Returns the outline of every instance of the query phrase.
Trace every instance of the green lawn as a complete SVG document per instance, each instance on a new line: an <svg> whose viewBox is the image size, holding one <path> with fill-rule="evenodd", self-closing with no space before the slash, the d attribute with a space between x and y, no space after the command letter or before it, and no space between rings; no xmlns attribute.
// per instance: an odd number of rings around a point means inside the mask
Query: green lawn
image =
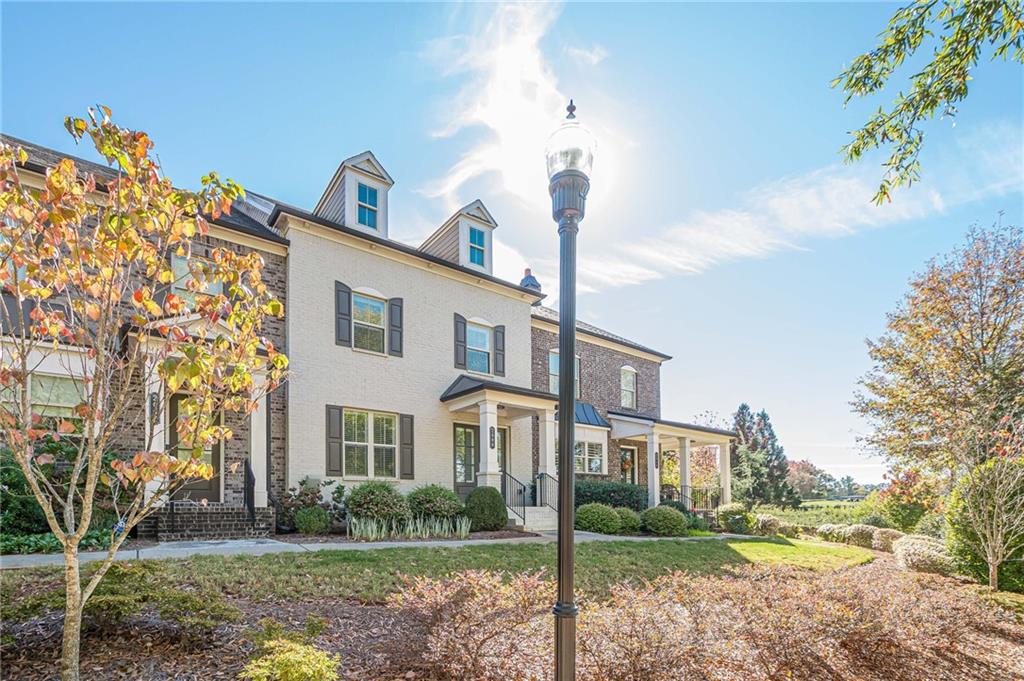
<svg viewBox="0 0 1024 681"><path fill-rule="evenodd" d="M201 556L183 560L146 561L153 570L153 581L169 587L183 586L255 600L300 600L330 597L379 602L398 587L401 575L441 576L470 568L509 572L531 572L544 568L553 576L555 568L555 544L491 544L456 548L403 548L362 551L329 550L309 553L285 553L260 556ZM866 549L797 540L764 540L644 541L587 542L576 546L576 585L581 592L597 596L605 594L611 585L622 581L656 577L676 569L705 574L719 574L748 563L786 564L824 571L871 561L872 553ZM4 571L0 594L5 617L19 619L59 604L62 592L60 569L54 568Z"/></svg>

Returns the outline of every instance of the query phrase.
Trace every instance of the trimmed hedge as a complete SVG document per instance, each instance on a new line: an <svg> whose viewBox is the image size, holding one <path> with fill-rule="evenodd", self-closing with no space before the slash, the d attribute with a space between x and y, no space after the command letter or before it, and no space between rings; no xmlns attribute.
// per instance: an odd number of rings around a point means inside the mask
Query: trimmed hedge
<svg viewBox="0 0 1024 681"><path fill-rule="evenodd" d="M619 507L614 509L620 518L621 524L620 534L636 534L642 529L642 523L640 515L631 508Z"/></svg>
<svg viewBox="0 0 1024 681"><path fill-rule="evenodd" d="M578 480L575 484L575 502L576 508L589 503L600 503L614 508L619 507L631 508L641 514L647 507L647 490L643 486L625 483L602 481Z"/></svg>
<svg viewBox="0 0 1024 681"><path fill-rule="evenodd" d="M432 484L416 488L406 496L412 516L452 519L462 514L464 510L464 506L458 495L452 490L436 484Z"/></svg>
<svg viewBox="0 0 1024 681"><path fill-rule="evenodd" d="M849 526L844 524L823 524L818 527L816 531L817 536L825 541L834 542L844 542L846 530Z"/></svg>
<svg viewBox="0 0 1024 681"><path fill-rule="evenodd" d="M689 526L688 520L682 513L675 509L667 506L660 506L648 509L641 514L642 524L650 533L661 536L685 536Z"/></svg>
<svg viewBox="0 0 1024 681"><path fill-rule="evenodd" d="M395 487L385 481L367 481L354 487L346 502L350 514L354 517L362 519L370 519L390 521L399 521L407 519L410 514L408 502Z"/></svg>
<svg viewBox="0 0 1024 681"><path fill-rule="evenodd" d="M871 548L875 532L877 528L873 526L864 524L855 524L846 528L844 535L846 543L865 548Z"/></svg>
<svg viewBox="0 0 1024 681"><path fill-rule="evenodd" d="M475 489L468 495L465 506L465 514L470 520L472 531L492 531L504 529L508 523L508 510L499 489L487 486L482 486Z"/></svg>
<svg viewBox="0 0 1024 681"><path fill-rule="evenodd" d="M871 547L875 550L889 552L893 552L893 542L905 536L904 533L898 530L889 528L879 528L874 531Z"/></svg>
<svg viewBox="0 0 1024 681"><path fill-rule="evenodd" d="M300 534L307 535L320 535L329 533L331 523L329 514L325 509L319 506L300 508L295 514L294 519L295 528Z"/></svg>
<svg viewBox="0 0 1024 681"><path fill-rule="evenodd" d="M575 520L575 528L578 530L610 535L617 534L621 531L622 523L618 513L611 507L603 504L595 503L581 505L576 511Z"/></svg>
<svg viewBox="0 0 1024 681"><path fill-rule="evenodd" d="M753 530L754 534L761 536L772 537L780 533L781 521L771 514L760 513L755 515L755 521Z"/></svg>
<svg viewBox="0 0 1024 681"><path fill-rule="evenodd" d="M933 573L943 575L950 575L954 572L953 561L942 542L933 538L922 535L907 535L891 543L898 563L901 567L919 572Z"/></svg>

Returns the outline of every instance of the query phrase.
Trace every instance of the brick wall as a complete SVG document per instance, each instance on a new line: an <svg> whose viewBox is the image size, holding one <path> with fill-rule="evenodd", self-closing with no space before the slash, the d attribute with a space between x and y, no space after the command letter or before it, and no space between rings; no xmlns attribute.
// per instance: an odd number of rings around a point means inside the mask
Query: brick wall
<svg viewBox="0 0 1024 681"><path fill-rule="evenodd" d="M171 505L165 505L138 526L139 537L151 537L161 541L214 540L267 537L274 531L274 508L255 508L255 521L250 518L248 512L244 507L213 504L207 506L175 502L172 513Z"/></svg>

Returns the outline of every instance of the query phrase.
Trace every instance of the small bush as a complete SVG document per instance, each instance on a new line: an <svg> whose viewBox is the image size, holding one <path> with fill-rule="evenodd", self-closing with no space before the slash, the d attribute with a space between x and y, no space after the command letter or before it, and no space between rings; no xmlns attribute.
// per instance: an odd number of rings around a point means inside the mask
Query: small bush
<svg viewBox="0 0 1024 681"><path fill-rule="evenodd" d="M744 505L740 503L732 503L720 506L716 510L716 520L719 526L731 533L744 534L750 534L754 523L754 518L746 509Z"/></svg>
<svg viewBox="0 0 1024 681"><path fill-rule="evenodd" d="M708 521L704 515L700 514L691 514L688 519L691 529L700 532L706 532L710 529Z"/></svg>
<svg viewBox="0 0 1024 681"><path fill-rule="evenodd" d="M642 525L651 533L660 536L686 536L689 524L685 516L676 509L665 506L648 509L641 514Z"/></svg>
<svg viewBox="0 0 1024 681"><path fill-rule="evenodd" d="M252 681L334 681L339 678L336 668L340 662L340 657L320 650L313 646L285 639L269 641L264 645L265 654L248 663L240 674L240 678Z"/></svg>
<svg viewBox="0 0 1024 681"><path fill-rule="evenodd" d="M892 542L892 549L900 566L913 571L949 575L953 573L953 561L942 542L933 538L922 535L907 535Z"/></svg>
<svg viewBox="0 0 1024 681"><path fill-rule="evenodd" d="M825 524L817 527L817 533L818 537L826 541L835 542L841 542L845 541L845 535L848 525L838 524Z"/></svg>
<svg viewBox="0 0 1024 681"><path fill-rule="evenodd" d="M17 535L0 534L0 553L5 554L55 553L63 551L61 543L52 533L43 533L45 534Z"/></svg>
<svg viewBox="0 0 1024 681"><path fill-rule="evenodd" d="M324 508L317 506L298 509L294 516L294 522L296 530L300 533L306 535L320 535L327 534L330 529L331 521L329 513Z"/></svg>
<svg viewBox="0 0 1024 681"><path fill-rule="evenodd" d="M433 484L417 488L406 496L412 516L452 519L462 514L464 507L457 494L453 491L440 485Z"/></svg>
<svg viewBox="0 0 1024 681"><path fill-rule="evenodd" d="M329 480L320 481L305 477L300 481L299 485L288 489L281 499L281 512L278 521L282 526L291 529L295 529L295 515L300 509L320 506L328 507L323 498L323 489L335 484L335 481ZM344 494L344 487L341 487L341 493Z"/></svg>
<svg viewBox="0 0 1024 681"><path fill-rule="evenodd" d="M800 530L800 526L792 523L781 522L779 528L779 534L788 538L795 538L799 536Z"/></svg>
<svg viewBox="0 0 1024 681"><path fill-rule="evenodd" d="M207 638L223 624L238 621L241 615L238 610L224 601L220 594L210 592L200 593L187 592L175 589L166 589L157 593L153 601L160 616L164 621L176 624L185 636L193 642L200 642Z"/></svg>
<svg viewBox="0 0 1024 681"><path fill-rule="evenodd" d="M914 533L931 537L942 540L946 539L948 527L944 513L934 512L924 515L914 529Z"/></svg>
<svg viewBox="0 0 1024 681"><path fill-rule="evenodd" d="M876 528L872 526L863 524L857 524L846 527L844 534L844 539L846 543L865 548L871 548L874 534Z"/></svg>
<svg viewBox="0 0 1024 681"><path fill-rule="evenodd" d="M879 513L869 513L858 519L859 523L858 524L871 526L878 528L887 528L891 527L890 521L883 515Z"/></svg>
<svg viewBox="0 0 1024 681"><path fill-rule="evenodd" d="M627 535L638 533L642 527L641 517L637 512L630 508L620 507L613 510L618 514L621 524L620 533Z"/></svg>
<svg viewBox="0 0 1024 681"><path fill-rule="evenodd" d="M684 503L680 501L672 499L662 499L659 504L661 506L665 506L674 508L687 515L691 514L691 509Z"/></svg>
<svg viewBox="0 0 1024 681"><path fill-rule="evenodd" d="M500 491L492 487L485 486L474 489L468 496L465 507L465 512L470 521L472 531L492 531L504 529L508 523L508 510Z"/></svg>
<svg viewBox="0 0 1024 681"><path fill-rule="evenodd" d="M647 490L643 486L625 483L602 481L580 480L575 482L575 503L577 508L588 503L601 503L613 507L626 507L641 513L647 508Z"/></svg>
<svg viewBox="0 0 1024 681"><path fill-rule="evenodd" d="M769 514L760 513L755 516L753 529L753 533L757 535L770 537L775 536L780 532L781 523L778 518Z"/></svg>
<svg viewBox="0 0 1024 681"><path fill-rule="evenodd" d="M395 487L385 481L367 481L354 487L346 502L350 513L354 517L364 519L372 519L390 521L399 521L408 518L410 514L408 502Z"/></svg>
<svg viewBox="0 0 1024 681"><path fill-rule="evenodd" d="M879 528L874 531L872 538L871 547L872 549L891 553L893 550L892 545L894 541L903 537L904 533L898 530L889 528Z"/></svg>
<svg viewBox="0 0 1024 681"><path fill-rule="evenodd" d="M575 528L579 530L611 535L620 533L622 522L618 514L612 507L597 503L591 503L580 506L576 511Z"/></svg>

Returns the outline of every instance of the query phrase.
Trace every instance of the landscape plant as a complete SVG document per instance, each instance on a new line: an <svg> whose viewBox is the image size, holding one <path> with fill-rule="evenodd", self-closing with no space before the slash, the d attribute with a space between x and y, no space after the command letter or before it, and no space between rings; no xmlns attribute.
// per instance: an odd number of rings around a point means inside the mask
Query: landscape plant
<svg viewBox="0 0 1024 681"><path fill-rule="evenodd" d="M645 487L633 484L607 481L591 480L576 480L575 485L575 503L577 508L588 503L601 503L613 507L624 507L633 509L639 513L644 511L647 507L647 491Z"/></svg>
<svg viewBox="0 0 1024 681"><path fill-rule="evenodd" d="M873 534L870 548L880 551L892 553L893 549L892 543L906 535L902 531L890 528L877 528Z"/></svg>
<svg viewBox="0 0 1024 681"><path fill-rule="evenodd" d="M752 531L754 522L754 516L749 512L744 504L740 503L731 503L720 506L716 509L716 521L720 527L729 532L740 534L748 534Z"/></svg>
<svg viewBox="0 0 1024 681"><path fill-rule="evenodd" d="M770 537L779 534L781 526L780 520L771 514L759 513L754 516L753 534L757 535Z"/></svg>
<svg viewBox="0 0 1024 681"><path fill-rule="evenodd" d="M639 533L642 527L642 523L640 515L634 509L623 507L619 507L614 509L620 520L620 534L631 535Z"/></svg>
<svg viewBox="0 0 1024 681"><path fill-rule="evenodd" d="M873 526L864 524L854 524L845 528L844 535L844 539L847 543L865 548L871 548L875 532L877 528Z"/></svg>
<svg viewBox="0 0 1024 681"><path fill-rule="evenodd" d="M323 490L335 484L333 480L314 480L305 476L296 487L289 488L282 497L280 501L280 516L279 521L284 527L295 528L295 516L299 510L320 506L327 506L323 498ZM344 487L340 487L342 494L344 493Z"/></svg>
<svg viewBox="0 0 1024 681"><path fill-rule="evenodd" d="M464 505L455 492L441 485L433 484L416 488L407 495L407 499L412 516L452 519L462 514L464 510Z"/></svg>
<svg viewBox="0 0 1024 681"><path fill-rule="evenodd" d="M151 153L153 145L148 135L116 126L102 106L83 119L68 117L65 126L76 142L87 137L112 169L100 177L82 172L71 159L62 159L47 171L40 187L23 181L28 153L11 145L0 144L0 282L5 296L0 312L6 335L0 370L0 443L11 451L64 554L66 594L61 675L64 681L78 680L82 612L130 531L178 488L195 478L211 478L214 469L201 458L205 449L230 438L233 433L215 417L223 412L250 413L263 395L283 379L287 360L263 334L264 319L283 315L283 305L272 296L262 278L263 261L259 254L214 247L208 260L189 260L188 276L174 272L171 255L190 257L193 243L243 195L240 186L213 173L203 176L199 191L179 189L164 175ZM116 521L106 557L83 585L78 558L81 542L91 527L100 489L108 489ZM172 452L156 441L139 386L158 386L165 397L185 389L177 425L177 446ZM43 360L61 365L66 375L78 379L68 387L67 406L47 409L31 401L31 390L47 381L40 371ZM74 456L58 481L50 466L54 456L38 451L41 441L63 439L75 444ZM119 446L122 435L133 428L145 433L145 447L105 465L104 453ZM187 288L194 295L178 295L175 285Z"/></svg>
<svg viewBox="0 0 1024 681"><path fill-rule="evenodd" d="M391 522L405 521L410 515L409 505L406 499L395 486L387 482L378 480L370 480L354 486L346 501L348 510L352 517L365 520L370 519Z"/></svg>
<svg viewBox="0 0 1024 681"><path fill-rule="evenodd" d="M319 506L300 508L295 514L294 518L295 528L300 534L309 535L321 535L326 534L330 531L331 521L330 516L326 510Z"/></svg>
<svg viewBox="0 0 1024 681"><path fill-rule="evenodd" d="M945 546L941 541L922 535L907 535L892 542L892 548L898 563L903 568L919 572L933 573L943 575L949 575L953 573L954 569L953 561Z"/></svg>
<svg viewBox="0 0 1024 681"><path fill-rule="evenodd" d="M583 531L612 535L620 532L622 528L622 521L618 513L612 507L597 503L589 503L581 506L576 510L575 521L575 529Z"/></svg>
<svg viewBox="0 0 1024 681"><path fill-rule="evenodd" d="M465 513L470 521L472 531L494 531L504 529L508 523L508 510L500 491L492 487L485 486L474 489L467 497L465 507Z"/></svg>
<svg viewBox="0 0 1024 681"><path fill-rule="evenodd" d="M689 528L689 523L685 515L673 508L665 506L659 506L644 511L641 515L642 527L652 534L660 536L685 536Z"/></svg>

